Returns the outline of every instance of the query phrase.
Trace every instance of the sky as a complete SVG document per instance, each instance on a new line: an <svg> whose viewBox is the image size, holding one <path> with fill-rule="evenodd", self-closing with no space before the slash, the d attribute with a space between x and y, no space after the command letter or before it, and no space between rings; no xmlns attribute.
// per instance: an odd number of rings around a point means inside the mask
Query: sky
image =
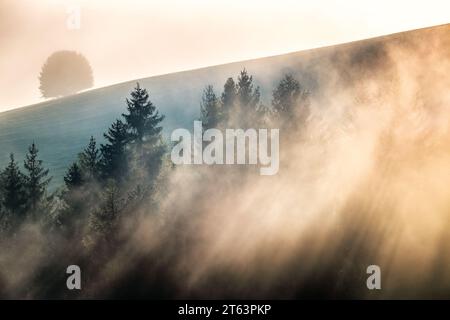
<svg viewBox="0 0 450 320"><path fill-rule="evenodd" d="M44 61L54 52L60 50L72 50L82 53L92 65L96 88L128 80L242 60L268 56L341 43L450 22L450 0L429 0L425 1L407 0L380 0L376 1L356 0L309 0L246 1L238 0L160 0L0 0L0 112L44 101L40 94L38 76Z"/></svg>

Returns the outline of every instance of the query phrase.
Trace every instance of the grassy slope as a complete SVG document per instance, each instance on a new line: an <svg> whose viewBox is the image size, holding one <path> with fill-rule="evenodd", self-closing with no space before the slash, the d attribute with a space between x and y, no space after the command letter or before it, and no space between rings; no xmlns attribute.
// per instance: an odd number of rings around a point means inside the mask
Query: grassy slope
<svg viewBox="0 0 450 320"><path fill-rule="evenodd" d="M294 73L304 86L316 94L320 92L320 88L327 77L326 68L322 67L339 60L349 52L373 52L373 49L390 41L396 41L410 37L426 37L427 32L444 29L447 33L450 29L447 25L418 30L341 45L234 63L153 77L122 83L10 111L0 113L0 167L6 164L10 152L15 153L16 159L22 162L27 146L34 140L38 145L42 158L54 177L52 184L54 188L62 183L62 177L68 165L76 159L76 155L87 143L91 134L102 142L102 134L113 120L121 115L126 109L125 99L137 81L150 92L151 99L166 117L164 124L166 134L176 127L192 127L192 121L199 117L199 104L201 93L205 85L213 84L219 94L224 82L230 76L236 78L239 71L245 67L255 78L257 84L261 86L264 103L269 104L271 91L276 83L284 73Z"/></svg>

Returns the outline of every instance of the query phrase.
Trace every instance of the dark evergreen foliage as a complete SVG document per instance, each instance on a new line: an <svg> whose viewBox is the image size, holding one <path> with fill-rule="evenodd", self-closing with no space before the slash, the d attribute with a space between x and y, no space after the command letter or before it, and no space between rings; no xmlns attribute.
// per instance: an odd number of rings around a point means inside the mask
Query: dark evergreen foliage
<svg viewBox="0 0 450 320"><path fill-rule="evenodd" d="M35 211L39 203L42 199L46 192L46 189L52 177L48 177L49 170L44 168L42 164L42 160L38 159L38 150L34 142L33 142L29 148L24 163L24 167L26 171L25 178L25 192L29 208L33 211Z"/></svg>
<svg viewBox="0 0 450 320"><path fill-rule="evenodd" d="M242 109L247 108L255 109L258 105L260 101L260 91L259 87L254 88L253 80L253 76L250 76L245 69L240 72L238 79L237 88L237 95L238 101Z"/></svg>
<svg viewBox="0 0 450 320"><path fill-rule="evenodd" d="M140 87L139 82L137 85L131 93L131 98L126 100L128 113L123 115L128 126L130 142L135 143L140 146L146 141L153 143L157 140L163 128L159 125L164 118L164 116L159 114L156 108L149 99L149 96L147 90Z"/></svg>
<svg viewBox="0 0 450 320"><path fill-rule="evenodd" d="M201 119L203 126L204 130L211 128L217 128L219 123L221 119L221 113L220 104L218 99L214 91L213 86L209 85L203 91L201 106Z"/></svg>
<svg viewBox="0 0 450 320"><path fill-rule="evenodd" d="M102 173L104 179L113 178L119 181L123 180L127 171L128 161L126 151L126 146L129 140L128 128L127 125L120 120L116 120L104 135L107 143L100 146L101 155L102 157L101 161Z"/></svg>
<svg viewBox="0 0 450 320"><path fill-rule="evenodd" d="M83 174L85 179L89 181L95 180L99 177L100 163L100 151L97 147L95 137L91 136L88 146L84 149L82 153L79 154L80 170Z"/></svg>
<svg viewBox="0 0 450 320"><path fill-rule="evenodd" d="M78 188L83 185L84 180L83 179L82 172L79 165L75 162L69 167L69 168L65 176L64 175L64 180L66 187L69 191L72 191Z"/></svg>
<svg viewBox="0 0 450 320"><path fill-rule="evenodd" d="M10 161L7 167L3 171L1 175L2 187L3 194L2 201L3 201L2 205L4 209L8 211L14 218L19 218L19 215L25 214L27 200L25 196L25 176L21 172L14 158L14 154L10 154Z"/></svg>
<svg viewBox="0 0 450 320"><path fill-rule="evenodd" d="M229 77L226 81L225 85L224 86L223 92L221 96L222 114L223 121L227 121L229 118L229 113L233 110L236 103L237 93L237 88L233 78Z"/></svg>
<svg viewBox="0 0 450 320"><path fill-rule="evenodd" d="M105 186L104 190L102 194L101 204L99 208L93 211L90 217L90 229L94 232L96 236L103 238L110 238L110 239L114 236L114 232L119 218L119 214L122 208L123 204L123 200L120 194L120 190L114 180L109 180Z"/></svg>
<svg viewBox="0 0 450 320"><path fill-rule="evenodd" d="M275 116L284 121L288 120L298 121L300 117L306 118L307 112L307 101L308 95L307 91L302 88L297 80L293 76L288 74L289 75L285 75L273 92L272 105Z"/></svg>
<svg viewBox="0 0 450 320"><path fill-rule="evenodd" d="M148 92L137 84L127 102L127 113L123 114L124 120L115 120L104 135L105 141L98 149L96 141L92 135L89 144L79 155L78 159L68 169L64 177L65 189L59 193L63 209L57 208L53 222L61 228L56 228L71 247L78 248L87 266L94 272L99 272L99 268L103 267L102 263L92 263L94 255L101 252L117 257L121 257L123 247L116 244L127 243L140 220L136 218L158 206L152 202L165 188L160 185L161 168L166 150L161 134L163 117L149 99ZM216 95L212 86L206 86L201 101L201 119L205 129L218 128L228 125L258 125L262 114L267 114L266 109L261 105L259 88L254 85L252 78L245 69L240 73L237 85L232 78L227 79L220 99ZM43 168L42 161L38 159L38 150L34 143L30 146L25 162L26 175L21 173L12 154L10 163L0 175L0 228L3 217L2 212L7 212L21 221L30 210L35 211L46 193L46 189L49 181L48 170ZM289 116L294 110L304 93L297 81L290 76L286 76L274 91L272 105L275 114ZM160 251L156 250L151 258L159 258Z"/></svg>
<svg viewBox="0 0 450 320"><path fill-rule="evenodd" d="M162 141L161 133L162 129L160 125L164 118L152 103L149 98L147 90L140 87L139 82L131 93L131 98L127 100L127 107L128 113L122 115L125 119L128 132L128 143L131 148L130 154L133 159L133 170L136 176L142 176L143 173L146 179L151 179L155 177L159 171L161 163L161 158L165 151L165 147Z"/></svg>

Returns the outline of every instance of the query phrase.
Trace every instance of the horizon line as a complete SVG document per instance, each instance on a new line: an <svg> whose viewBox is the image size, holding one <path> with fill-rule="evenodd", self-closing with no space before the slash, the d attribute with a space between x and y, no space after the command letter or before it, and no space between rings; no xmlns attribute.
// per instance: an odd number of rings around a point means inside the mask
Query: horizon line
<svg viewBox="0 0 450 320"><path fill-rule="evenodd" d="M332 44L287 52L255 57L232 61L206 66L202 66L174 71L165 73L150 75L146 77L125 80L118 82L91 88L72 94L56 98L51 98L38 102L26 105L19 106L0 111L0 115L15 111L20 111L23 109L29 108L43 104L68 98L87 93L93 91L107 88L133 82L138 82L145 79L161 77L183 73L230 65L240 63L244 63L262 59L268 59L302 53L309 53L314 51L349 45L359 43L366 41L371 41L388 37L392 37L398 35L406 33L444 27L450 25L450 22L447 23L412 29L405 30L387 34L378 35L373 37L358 39L346 42Z"/></svg>

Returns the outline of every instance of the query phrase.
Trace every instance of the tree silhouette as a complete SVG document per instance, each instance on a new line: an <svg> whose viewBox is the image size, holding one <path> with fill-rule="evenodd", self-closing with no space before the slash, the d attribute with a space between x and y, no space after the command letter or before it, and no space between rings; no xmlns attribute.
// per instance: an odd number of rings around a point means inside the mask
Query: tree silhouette
<svg viewBox="0 0 450 320"><path fill-rule="evenodd" d="M274 115L283 121L294 121L294 122L305 119L307 115L308 97L308 92L302 88L299 82L291 75L287 74L281 80L273 92L272 104Z"/></svg>
<svg viewBox="0 0 450 320"><path fill-rule="evenodd" d="M90 229L96 233L101 239L111 241L116 235L115 229L118 227L119 214L123 207L123 200L120 196L120 190L114 180L108 180L108 181L102 194L100 207L93 211L90 216L89 223Z"/></svg>
<svg viewBox="0 0 450 320"><path fill-rule="evenodd" d="M233 79L231 77L226 80L221 98L222 112L222 120L224 121L228 121L229 117L229 113L232 112L234 106L235 106L237 94L237 90L236 85Z"/></svg>
<svg viewBox="0 0 450 320"><path fill-rule="evenodd" d="M128 141L129 145L134 152L133 157L134 163L133 168L138 170L146 168L150 177L154 177L159 170L163 153L165 148L162 142L161 132L162 128L160 125L164 118L150 100L149 95L146 89L140 87L139 82L131 93L131 98L126 100L128 114L121 114L125 119L128 132Z"/></svg>
<svg viewBox="0 0 450 320"><path fill-rule="evenodd" d="M69 191L72 191L80 187L83 183L82 173L80 168L78 164L75 161L69 168L66 174L64 177L64 181L66 186Z"/></svg>
<svg viewBox="0 0 450 320"><path fill-rule="evenodd" d="M129 140L128 130L127 125L120 120L116 120L104 135L107 142L106 144L101 144L100 149L102 157L101 162L102 172L103 178L107 179L109 178L113 178L119 181L123 179L126 173L128 166L126 147Z"/></svg>
<svg viewBox="0 0 450 320"><path fill-rule="evenodd" d="M259 87L254 88L253 81L253 76L250 76L246 70L247 69L243 69L240 73L238 78L237 89L237 97L241 107L242 108L251 107L249 108L253 109L257 107L260 100L260 91Z"/></svg>
<svg viewBox="0 0 450 320"><path fill-rule="evenodd" d="M221 112L219 101L214 91L213 86L208 85L204 90L202 97L201 106L201 119L203 126L204 130L211 128L216 128L220 121L221 115L220 110Z"/></svg>
<svg viewBox="0 0 450 320"><path fill-rule="evenodd" d="M13 154L10 154L10 161L8 165L4 170L1 176L1 180L3 187L3 206L7 211L13 215L20 214L24 213L25 209L26 201L24 194L24 182L25 178L23 174L21 173Z"/></svg>
<svg viewBox="0 0 450 320"><path fill-rule="evenodd" d="M29 148L24 162L24 166L26 170L25 181L25 187L26 193L28 200L29 206L33 213L34 213L38 204L46 192L46 188L52 178L47 178L49 171L48 169L44 169L42 165L42 160L38 160L38 150L34 142Z"/></svg>
<svg viewBox="0 0 450 320"><path fill-rule="evenodd" d="M237 94L236 97L236 103L230 113L229 111L229 125L240 127L250 127L255 125L262 117L264 112L260 104L260 90L258 86L254 87L253 76L249 75L245 68L240 73L237 80L236 89Z"/></svg>
<svg viewBox="0 0 450 320"><path fill-rule="evenodd" d="M72 51L59 51L52 54L46 61L42 67L39 77L40 84L39 88L43 97L47 98L52 97L60 97L75 93L93 86L93 76L91 67L88 61L82 54Z"/></svg>
<svg viewBox="0 0 450 320"><path fill-rule="evenodd" d="M128 114L122 114L128 126L130 133L130 142L135 143L140 146L146 141L154 142L155 138L159 138L162 129L159 125L164 118L164 116L159 114L159 112L149 99L149 96L147 90L140 87L139 82L131 93L131 98L126 100L128 106L127 107Z"/></svg>
<svg viewBox="0 0 450 320"><path fill-rule="evenodd" d="M98 176L100 157L100 151L97 147L95 137L91 136L88 146L84 149L82 153L79 154L79 158L80 166L86 180L90 181L95 180Z"/></svg>
<svg viewBox="0 0 450 320"><path fill-rule="evenodd" d="M82 225L83 214L92 204L90 195L95 194L95 192L86 188L81 169L77 162L74 162L67 171L64 180L67 190L63 191L62 197L66 205L60 212L58 216L58 225L70 233L76 231L78 224Z"/></svg>

